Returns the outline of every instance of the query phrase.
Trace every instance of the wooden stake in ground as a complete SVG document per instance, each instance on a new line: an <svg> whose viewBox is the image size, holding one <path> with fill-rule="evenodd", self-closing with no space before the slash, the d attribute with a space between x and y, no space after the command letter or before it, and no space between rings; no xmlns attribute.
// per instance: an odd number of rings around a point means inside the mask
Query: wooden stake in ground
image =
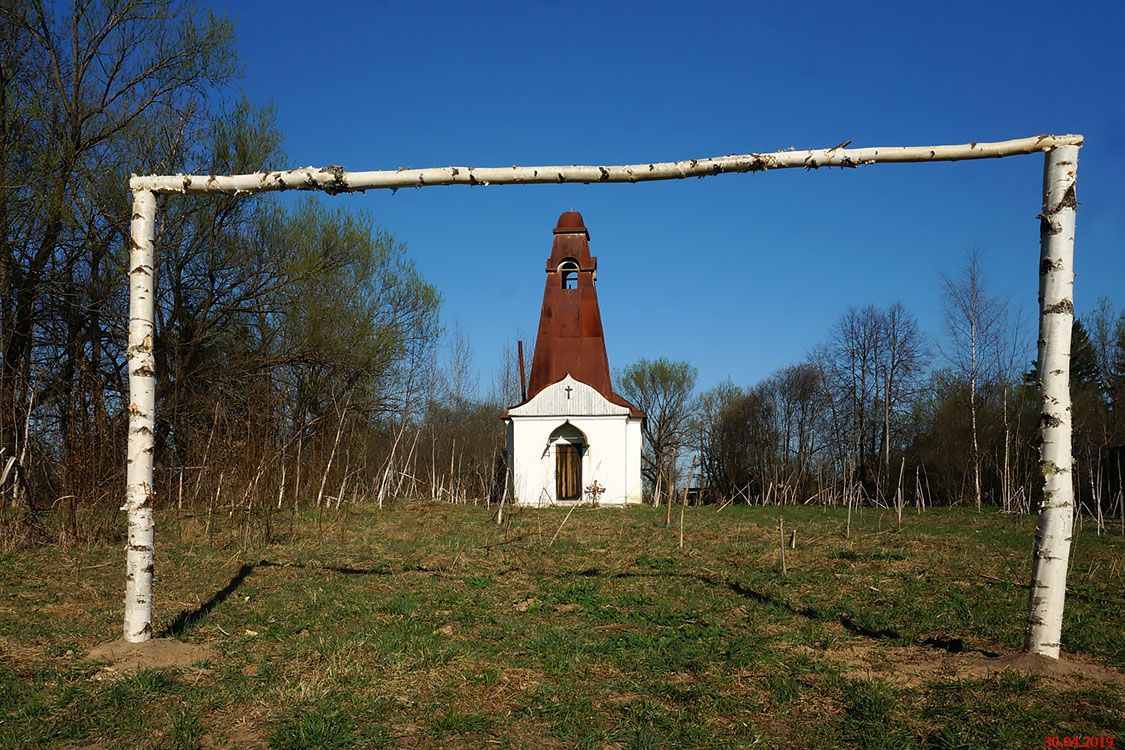
<svg viewBox="0 0 1125 750"><path fill-rule="evenodd" d="M497 525L502 525L503 519L504 504L507 497L509 486L507 479L505 479L504 487L496 513L496 521Z"/></svg>
<svg viewBox="0 0 1125 750"><path fill-rule="evenodd" d="M278 512L282 509L284 498L286 475L286 466L283 455L281 462L281 467L282 471L279 486L277 505Z"/></svg>
<svg viewBox="0 0 1125 750"><path fill-rule="evenodd" d="M780 558L781 572L783 576L787 576L787 570L785 548L785 542L784 521L780 505L779 508L779 540Z"/></svg>
<svg viewBox="0 0 1125 750"><path fill-rule="evenodd" d="M297 452L295 466L294 497L293 510L296 515L299 503L301 478L301 462L303 443L303 436L298 438L297 445Z"/></svg>
<svg viewBox="0 0 1125 750"><path fill-rule="evenodd" d="M216 488L214 495L209 497L208 510L206 526L206 533L209 544L214 545L213 522L214 508L220 501L223 484L224 472L220 471Z"/></svg>
<svg viewBox="0 0 1125 750"><path fill-rule="evenodd" d="M1073 254L1077 203L1076 194L1077 145L1068 145L1049 151L1045 156L1043 209L1041 214L1040 315L1037 370L1042 399L1040 425L1041 444L1039 465L1043 476L1044 490L1038 517L1033 559L1024 650L1058 659L1059 655L1067 573L1071 541L1073 500L1071 404L1069 382L1071 334L1074 316L1073 293Z"/></svg>
<svg viewBox="0 0 1125 750"><path fill-rule="evenodd" d="M674 477L669 477L669 484L671 484L671 488L666 501L666 515L665 522L666 528L670 527L671 523L672 503L675 497L674 478L675 467L678 460L678 453L674 452L670 464L670 470ZM659 477L658 482L659 485Z"/></svg>
<svg viewBox="0 0 1125 750"><path fill-rule="evenodd" d="M915 501L916 512L920 514L923 500L922 499L922 493L921 480L920 465L916 465Z"/></svg>
<svg viewBox="0 0 1125 750"><path fill-rule="evenodd" d="M547 547L553 546L554 542L558 537L573 511L578 505L576 501L571 507L553 536Z"/></svg>
<svg viewBox="0 0 1125 750"><path fill-rule="evenodd" d="M905 457L903 457L900 466L900 471L895 499L897 519L897 525L901 529L903 507L905 502L904 492L902 486L905 463Z"/></svg>
<svg viewBox="0 0 1125 750"><path fill-rule="evenodd" d="M684 545L684 517L688 499L688 495L691 479L694 473L697 458L693 456L692 462L689 471L685 485L682 498L679 527L679 548L682 549Z"/></svg>

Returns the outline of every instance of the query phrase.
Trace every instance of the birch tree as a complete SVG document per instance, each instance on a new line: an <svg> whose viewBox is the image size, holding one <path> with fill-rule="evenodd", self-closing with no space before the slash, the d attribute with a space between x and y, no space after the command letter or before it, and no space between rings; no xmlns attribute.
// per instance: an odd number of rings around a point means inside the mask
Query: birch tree
<svg viewBox="0 0 1125 750"><path fill-rule="evenodd" d="M967 252L966 264L958 277L943 276L942 281L946 325L951 345L946 355L968 383L971 432L970 452L973 483L973 496L975 507L979 511L982 505L981 456L978 417L979 392L982 385L994 383L1002 354L1006 301L990 296L987 291L978 247L974 244Z"/></svg>

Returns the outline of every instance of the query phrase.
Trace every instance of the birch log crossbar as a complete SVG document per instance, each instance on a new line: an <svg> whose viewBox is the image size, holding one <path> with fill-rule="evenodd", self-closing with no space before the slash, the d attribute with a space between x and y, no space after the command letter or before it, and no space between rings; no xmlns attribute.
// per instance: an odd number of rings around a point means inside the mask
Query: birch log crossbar
<svg viewBox="0 0 1125 750"><path fill-rule="evenodd" d="M1071 464L1071 422L1069 388L1070 337L1073 318L1073 264L1077 157L1082 135L1043 135L1003 141L929 146L849 148L850 140L832 148L757 153L644 164L505 167L450 167L349 172L338 166L236 175L196 175L134 176L129 180L133 199L130 250L130 322L127 354L130 386L127 485L128 538L124 638L132 643L148 640L152 634L151 616L154 561L153 471L155 412L154 245L157 194L244 194L285 190L316 190L331 194L448 185L486 186L497 185L632 183L784 169L851 168L880 163L946 162L1045 153L1043 206L1040 215L1040 321L1038 347L1038 375L1040 384L1043 492L1034 546L1024 650L1058 659L1074 503Z"/></svg>
<svg viewBox="0 0 1125 750"><path fill-rule="evenodd" d="M449 185L485 186L490 185L629 183L795 168L813 169L823 167L852 168L875 163L938 162L995 158L1049 151L1062 146L1080 146L1082 135L1040 136L997 142L937 146L845 148L846 143L834 148L735 155L670 162L623 165L598 165L483 167L452 166L436 168L349 172L338 166L316 167L230 176L208 175L184 175L133 177L129 184L133 191L147 190L158 193L248 193L285 190L320 190L331 194L379 189L394 189Z"/></svg>

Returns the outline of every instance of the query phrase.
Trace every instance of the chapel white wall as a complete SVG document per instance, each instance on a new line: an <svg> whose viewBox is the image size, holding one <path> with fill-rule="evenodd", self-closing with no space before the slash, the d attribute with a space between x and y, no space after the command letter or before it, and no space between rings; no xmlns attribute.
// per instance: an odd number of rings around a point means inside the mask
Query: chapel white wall
<svg viewBox="0 0 1125 750"><path fill-rule="evenodd" d="M526 404L509 410L508 446L511 463L511 491L515 502L522 505L541 506L555 503L555 441L551 441L551 434L567 422L585 435L586 449L582 459L582 485L584 489L595 481L606 490L599 500L602 505L621 505L641 502L640 453L640 420L629 417L629 409L611 403L593 388L568 376L545 389Z"/></svg>

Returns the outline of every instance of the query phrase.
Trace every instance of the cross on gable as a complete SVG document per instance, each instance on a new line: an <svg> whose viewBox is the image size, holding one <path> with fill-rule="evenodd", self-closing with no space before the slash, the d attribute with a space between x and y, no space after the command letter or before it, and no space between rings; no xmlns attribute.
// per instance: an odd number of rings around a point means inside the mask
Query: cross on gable
<svg viewBox="0 0 1125 750"><path fill-rule="evenodd" d="M571 398L571 393L573 389L571 386L567 386L564 390L566 391L568 400Z"/></svg>

